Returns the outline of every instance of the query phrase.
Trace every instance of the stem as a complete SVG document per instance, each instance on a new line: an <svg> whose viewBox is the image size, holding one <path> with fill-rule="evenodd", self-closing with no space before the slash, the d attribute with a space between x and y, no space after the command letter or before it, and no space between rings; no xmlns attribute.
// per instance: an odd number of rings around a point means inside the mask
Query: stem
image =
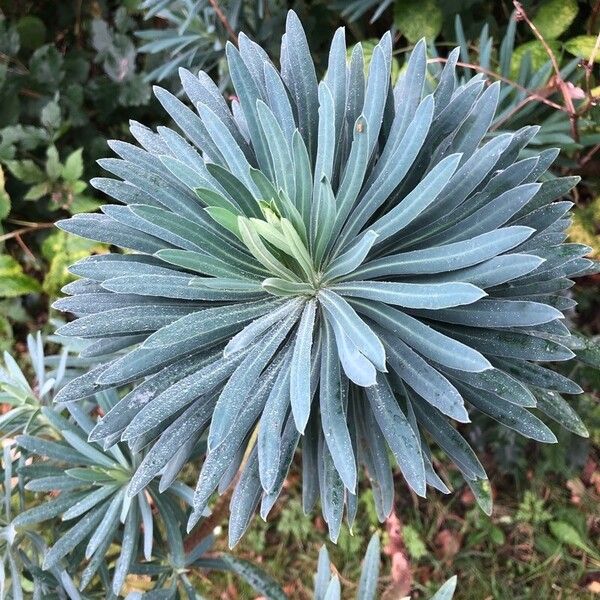
<svg viewBox="0 0 600 600"><path fill-rule="evenodd" d="M594 63L597 55L600 50L600 33L596 36L596 41L593 49L588 61L583 64L585 71L585 78L586 86L587 100L590 105L595 105L597 98L592 95L591 81L591 77L593 72ZM598 4L600 7L600 0Z"/></svg>
<svg viewBox="0 0 600 600"><path fill-rule="evenodd" d="M238 44L238 37L236 33L231 26L226 16L219 5L217 0L208 0L215 13L227 32L229 36L236 45Z"/></svg>
<svg viewBox="0 0 600 600"><path fill-rule="evenodd" d="M24 252L29 256L29 258L35 262L37 261L36 257L22 239L20 235L15 235L15 239L17 243L23 251Z"/></svg>
<svg viewBox="0 0 600 600"><path fill-rule="evenodd" d="M516 11L518 19L525 21L537 39L539 40L550 59L555 75L556 86L562 95L571 126L571 135L576 142L579 142L578 121L579 117L572 100L568 86L562 78L558 62L552 50L540 32L530 19L527 14L521 3L516 0L512 0Z"/></svg>
<svg viewBox="0 0 600 600"><path fill-rule="evenodd" d="M539 91L530 90L514 81L495 72L475 64L457 61L456 65L465 68L469 68L476 71L503 82L518 90L527 94L530 99L538 101L549 106L550 107L563 112L566 112L566 108L550 100ZM439 57L428 59L428 63L446 63L448 59L444 58ZM541 89L549 92L548 88L543 88Z"/></svg>
<svg viewBox="0 0 600 600"><path fill-rule="evenodd" d="M585 155L582 157L579 163L580 167L584 167L587 163L591 161L595 154L599 151L600 151L600 144L597 144Z"/></svg>
<svg viewBox="0 0 600 600"><path fill-rule="evenodd" d="M21 228L0 236L0 243L9 239L18 238L23 234L29 233L33 231L41 230L50 228L54 227L54 223L41 223Z"/></svg>

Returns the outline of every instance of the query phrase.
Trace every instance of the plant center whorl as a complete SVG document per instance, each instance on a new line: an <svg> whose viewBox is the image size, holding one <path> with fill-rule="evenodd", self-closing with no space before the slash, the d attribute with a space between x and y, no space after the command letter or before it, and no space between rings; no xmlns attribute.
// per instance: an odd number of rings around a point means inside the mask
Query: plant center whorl
<svg viewBox="0 0 600 600"><path fill-rule="evenodd" d="M323 257L316 259L311 251L313 246L300 215L294 213L283 191L280 191L279 202L272 198L269 202L259 202L263 219L238 216L234 231L250 252L268 273L262 282L265 290L273 295L282 296L316 297L321 289L325 288L331 279L327 277L327 265L330 260Z"/></svg>

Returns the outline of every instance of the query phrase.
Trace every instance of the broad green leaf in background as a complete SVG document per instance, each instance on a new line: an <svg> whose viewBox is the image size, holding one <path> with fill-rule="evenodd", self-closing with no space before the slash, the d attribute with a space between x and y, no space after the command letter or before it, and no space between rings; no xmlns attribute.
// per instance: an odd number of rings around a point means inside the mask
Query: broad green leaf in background
<svg viewBox="0 0 600 600"><path fill-rule="evenodd" d="M590 59L596 43L597 37L592 35L581 35L570 39L564 44L565 49L570 53L576 56L586 59ZM600 64L600 51L597 51L595 57L595 62Z"/></svg>
<svg viewBox="0 0 600 600"><path fill-rule="evenodd" d="M67 267L74 262L86 257L93 253L102 253L106 251L105 245L72 235L60 230L55 230L43 242L41 248L42 255L49 263L49 268L43 282L43 289L50 297L57 297L61 288L75 278L69 273Z"/></svg>
<svg viewBox="0 0 600 600"><path fill-rule="evenodd" d="M29 64L30 75L35 82L47 87L47 91L53 91L59 88L61 82L64 77L64 69L63 71L64 58L55 46L48 44L36 49L32 55Z"/></svg>
<svg viewBox="0 0 600 600"><path fill-rule="evenodd" d="M6 165L14 177L20 181L27 184L34 184L39 183L45 180L46 176L42 170L30 159L20 161L14 160L6 161Z"/></svg>
<svg viewBox="0 0 600 600"><path fill-rule="evenodd" d="M581 535L573 525L564 521L551 521L548 525L553 536L561 543L578 549L593 556L597 556L593 549L583 540Z"/></svg>
<svg viewBox="0 0 600 600"><path fill-rule="evenodd" d="M441 30L443 22L443 14L437 0L396 0L394 7L394 25L407 39L411 43L415 43L424 36L429 40L435 39Z"/></svg>
<svg viewBox="0 0 600 600"><path fill-rule="evenodd" d="M532 71L538 71L544 64L550 60L548 55L542 44L537 40L533 40L517 46L512 54L511 65L511 77L517 79L522 60L527 53L530 53ZM557 55L560 51L561 43L554 40L547 40L547 44L553 52Z"/></svg>
<svg viewBox="0 0 600 600"><path fill-rule="evenodd" d="M45 164L46 173L52 181L56 180L61 176L62 170L62 166L60 162L58 151L56 147L53 145L48 147L46 155L47 155L46 166Z"/></svg>
<svg viewBox="0 0 600 600"><path fill-rule="evenodd" d="M58 92L55 98L46 104L42 109L40 116L40 120L43 126L50 130L54 130L58 129L61 123L61 112L58 100Z"/></svg>
<svg viewBox="0 0 600 600"><path fill-rule="evenodd" d="M578 13L578 4L577 0L550 0L542 2L533 19L533 23L541 34L546 39L553 39L557 38L568 29Z"/></svg>
<svg viewBox="0 0 600 600"><path fill-rule="evenodd" d="M0 255L0 296L5 298L40 292L41 288L39 282L35 279L24 273L22 267L15 259L8 255Z"/></svg>
<svg viewBox="0 0 600 600"><path fill-rule="evenodd" d="M7 166L12 175L22 182L31 186L23 196L23 200L36 201L49 197L48 209L52 211L60 209L66 210L72 214L96 211L102 203L91 197L82 193L87 189L87 183L81 179L84 171L83 148L79 148L68 155L64 163L61 162L57 146L52 145L47 148L45 167L44 171L32 161L28 159L20 161L12 160L5 161ZM1 203L0 199L0 219L2 218Z"/></svg>
<svg viewBox="0 0 600 600"><path fill-rule="evenodd" d="M16 24L16 29L19 35L20 43L22 48L28 50L33 50L43 45L46 39L47 32L46 27L43 22L39 17L32 15L24 15Z"/></svg>
<svg viewBox="0 0 600 600"><path fill-rule="evenodd" d="M76 214L96 211L102 204L102 202L90 196L84 195L80 193L88 186L83 181L79 180L73 184L73 190L75 194L69 204L65 207L72 215Z"/></svg>
<svg viewBox="0 0 600 600"><path fill-rule="evenodd" d="M63 166L61 175L64 180L73 182L78 180L82 177L84 168L82 155L83 149L79 148L70 154L67 158Z"/></svg>

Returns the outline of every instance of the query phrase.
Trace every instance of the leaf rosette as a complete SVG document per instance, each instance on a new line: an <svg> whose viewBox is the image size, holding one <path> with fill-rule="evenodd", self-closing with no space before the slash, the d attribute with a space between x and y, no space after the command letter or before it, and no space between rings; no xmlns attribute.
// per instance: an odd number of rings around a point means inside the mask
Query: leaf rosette
<svg viewBox="0 0 600 600"><path fill-rule="evenodd" d="M309 511L319 498L332 539L337 539L345 507L350 524L355 519L359 464L366 467L381 520L390 513L395 495L388 447L410 488L423 497L428 485L445 493L450 490L435 471L429 444L439 445L460 471L486 511L492 508L485 470L453 422L466 423L476 410L536 441L556 442L553 432L531 410L535 408L582 435L586 430L560 393L580 393L578 385L539 363L570 360L572 341L562 315L575 304L566 294L571 278L594 269L585 245L563 243L571 202L562 200L578 178L543 178L558 153L550 148L533 157L519 158L538 130L535 126L487 137L498 103L499 87L477 76L459 85L454 72L459 50L452 51L435 87L427 75L426 43L418 42L397 85L391 86L392 39L387 33L375 48L366 76L360 43L347 61L343 28L334 35L325 77L319 82L298 16L289 12L279 70L259 46L240 34L238 49L229 43L226 54L235 95L230 107L208 75L179 71L191 108L161 87L154 93L181 132L162 126L155 132L134 121L130 129L139 146L114 140L110 145L118 157L99 161L115 178L97 178L91 183L118 201L98 214L78 215L59 224L66 231L132 251L86 258L71 268L81 279L65 288L69 296L55 305L79 317L60 329L60 334L91 339L84 355L102 357L100 366L65 386L58 401L77 401L104 389L121 388L127 392L91 431L90 440L124 440L135 450L149 448L130 485L129 494L138 493L160 473L177 473L202 443L207 447L196 489L190 527L199 519L214 492L235 485L231 506L230 543L239 540L257 507L265 518L280 493L297 448L302 448L304 508Z"/></svg>

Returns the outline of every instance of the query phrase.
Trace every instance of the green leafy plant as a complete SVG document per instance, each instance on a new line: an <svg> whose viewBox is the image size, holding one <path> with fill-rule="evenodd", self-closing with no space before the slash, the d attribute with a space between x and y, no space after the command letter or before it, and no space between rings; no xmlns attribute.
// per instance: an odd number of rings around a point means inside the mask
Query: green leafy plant
<svg viewBox="0 0 600 600"><path fill-rule="evenodd" d="M536 525L546 522L552 519L552 515L545 508L545 503L543 499L538 497L537 495L530 491L526 491L515 516L516 519Z"/></svg>
<svg viewBox="0 0 600 600"><path fill-rule="evenodd" d="M151 94L150 86L146 83L144 74L138 72L136 61L137 51L130 32L136 27L135 21L129 16L126 8L122 5L114 14L114 29L104 19L96 18L91 23L92 34L91 43L96 51L95 62L101 64L105 74L117 93L118 104L124 106L135 106L144 105L149 102Z"/></svg>
<svg viewBox="0 0 600 600"><path fill-rule="evenodd" d="M242 31L249 35L265 49L270 49L277 40L285 19L285 3L277 2L239 0L221 3L204 0L144 0L139 6L144 16L144 28L135 34L143 42L139 49L140 53L148 55L147 81L162 81L175 78L180 67L195 72L199 70L215 74L221 88L228 84L228 75L225 57L225 46L228 40L237 42L237 32ZM329 7L327 2L315 2L311 7L311 13L329 14ZM286 4L291 7L303 3L293 2Z"/></svg>
<svg viewBox="0 0 600 600"><path fill-rule="evenodd" d="M8 168L15 178L30 187L23 197L24 200L37 201L44 199L49 200L49 209L54 210L61 208L67 210L72 214L94 210L99 206L98 202L83 193L88 186L81 178L83 174L82 148L72 152L61 164L56 146L48 146L44 171L31 160L11 160L6 162Z"/></svg>
<svg viewBox="0 0 600 600"><path fill-rule="evenodd" d="M184 599L201 600L193 573L201 569L229 571L243 579L258 593L270 600L285 600L286 596L277 583L251 562L231 555L211 552L214 537L196 537L191 548L185 547L183 527L193 495L191 489L178 481L154 481L134 498L128 498L125 491L141 455L108 438L101 445L84 441L93 424L95 412L109 410L116 400L114 394L103 392L68 411L51 401L57 389L81 367L65 347L57 357L45 357L40 334L28 340L34 376L31 381L9 356L5 355L5 370L0 371L2 390L1 400L12 407L0 424L1 431L14 435L17 431L26 432L5 445L1 462L3 500L0 521L0 559L4 566L0 598L34 597L77 600L125 596L130 600ZM375 534L369 543L356 597L365 600L376 597L380 557L379 538ZM339 580L331 571L327 550L322 547L315 582L314 598L334 600L341 597ZM451 578L433 598L451 599L457 578Z"/></svg>
<svg viewBox="0 0 600 600"><path fill-rule="evenodd" d="M56 369L52 372L48 373L46 368L42 338L39 332L37 336L29 335L27 339L27 347L36 383L32 385L17 363L8 352L4 352L4 365L0 367L0 403L11 408L0 417L0 433L3 438L26 432L35 431L39 425L39 421L42 416L41 411L42 407L51 407L53 395L62 383L65 375L68 356L68 352L65 348L61 353Z"/></svg>
<svg viewBox="0 0 600 600"><path fill-rule="evenodd" d="M160 81L175 74L180 67L210 70L222 59L224 47L228 32L223 30L209 2L199 2L192 0L145 0L141 5L145 19L158 19L164 22L160 28L149 28L138 32L137 37L144 42L139 52L163 56L168 52L168 60L159 62L157 66L147 74L146 79ZM237 18L245 3L237 1L228 12L228 16L237 26ZM260 9L262 2L253 3Z"/></svg>
<svg viewBox="0 0 600 600"><path fill-rule="evenodd" d="M71 553L83 540L87 541L83 557L89 561L81 575L80 589L86 588L104 563L107 552L113 542L120 539L121 551L115 564L110 587L116 596L122 587L137 549L140 528L143 522L143 553L146 561L152 558L153 531L160 528L154 521L152 505L157 506L167 534L166 544L175 568L183 568L185 564L182 536L177 534L181 520L179 498L190 501L192 492L180 484L171 486L169 493L158 495L158 484L150 486L133 498L126 497L125 491L139 458L114 444L105 453L95 444L89 444L84 440L94 424L84 411L73 411L77 422L70 422L46 407L41 413L61 436L57 439L47 439L36 436L22 435L17 438L18 448L29 456L38 456L44 459L41 463L22 467L21 472L26 481L25 488L33 492L59 493L58 497L20 513L12 522L18 528L46 522L60 515L64 524L56 533L56 542L44 556L43 569L48 570L58 565L65 556L70 555L69 563L75 568L75 557ZM105 410L110 410L106 395L100 405Z"/></svg>
<svg viewBox="0 0 600 600"><path fill-rule="evenodd" d="M36 321L40 313L49 310L43 292L52 298L68 280L56 255L48 256L47 231L57 218L78 212L95 210L100 206L87 187L89 176L97 171L94 160L106 151L106 140L111 130L120 131L126 116L119 113L123 106L147 116L151 89L141 74L144 66L137 53L132 32L137 26L131 7L120 6L110 13L98 5L44 4L3 3L0 10L0 99L3 109L0 119L0 162L2 166L0 209L2 253L0 257L0 297L15 298L12 307L23 306ZM2 320L3 337L16 324L12 311L5 311ZM78 257L84 245L80 240L64 246L79 246ZM98 245L86 243L90 250Z"/></svg>
<svg viewBox="0 0 600 600"><path fill-rule="evenodd" d="M366 82L359 45L347 65L343 30L334 36L326 78L319 85L299 18L289 13L280 74L259 46L240 34L240 50L228 44L229 68L237 96L232 113L212 83L182 71L182 83L197 112L161 88L155 94L189 141L167 127L155 132L133 123L132 132L142 147L112 141L118 159L101 160L102 166L122 180L99 178L92 183L124 204L104 207L101 215L79 215L58 225L67 232L132 249L133 254L90 257L71 268L81 278L55 306L79 317L59 330L60 334L92 339L87 355L120 353L61 390L60 402L75 402L97 392L134 384L132 390L91 430L90 440L119 437L135 448L153 444L130 483L129 494L135 495L162 470L183 466L200 439L206 439L207 452L197 483L190 527L198 520L216 489L225 490L247 454L231 503L230 544L240 539L258 505L265 518L280 493L297 445L302 441L305 511L320 498L332 540L338 537L345 504L350 524L355 516L359 461L365 465L375 491L380 520L390 513L394 494L388 444L411 490L424 497L427 484L447 494L448 488L435 472L429 442L437 443L456 465L486 511L492 508L485 470L452 422L468 423L470 411L479 411L525 436L552 444L556 436L530 409L536 409L583 436L587 431L560 392L579 393L579 386L538 363L571 359L573 340L561 319L574 302L561 292L572 285L568 278L596 270L585 245L563 244L570 202L561 199L578 180L573 176L537 183L557 155L553 149L523 160L517 157L538 130L531 126L482 142L497 110L499 87L475 78L457 87L454 70L457 52L453 52L434 92L424 96L426 58L424 42L418 43L395 90L390 88L391 38L386 34L374 52Z"/></svg>

